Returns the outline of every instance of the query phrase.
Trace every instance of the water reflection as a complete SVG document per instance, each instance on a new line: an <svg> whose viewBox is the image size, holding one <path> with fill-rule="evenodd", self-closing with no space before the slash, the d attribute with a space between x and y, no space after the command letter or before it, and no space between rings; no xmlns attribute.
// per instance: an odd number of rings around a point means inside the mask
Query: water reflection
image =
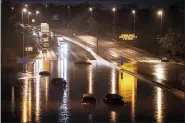
<svg viewBox="0 0 185 123"><path fill-rule="evenodd" d="M31 84L32 84L30 80L29 82L29 88L28 101L28 121L31 121L32 113L32 89Z"/></svg>
<svg viewBox="0 0 185 123"><path fill-rule="evenodd" d="M35 93L36 100L35 107L35 121L39 122L40 120L40 108L41 110L40 105L40 77L37 77L35 83L36 84Z"/></svg>
<svg viewBox="0 0 185 123"><path fill-rule="evenodd" d="M155 91L154 96L155 96L154 100L155 112L156 121L159 123L161 123L163 121L164 113L164 99L163 99L164 97L162 89L158 87L155 87ZM158 64L153 67L155 67L154 71L154 75L155 74L157 78L155 79L157 79L159 83L163 83L164 82L160 79L164 79L164 80L166 79L166 75L164 66L162 64Z"/></svg>
<svg viewBox="0 0 185 123"><path fill-rule="evenodd" d="M92 78L93 74L92 76L93 72L92 71L92 66L89 66L88 75L88 82L89 84L88 89L88 93L93 94L93 82Z"/></svg>
<svg viewBox="0 0 185 123"><path fill-rule="evenodd" d="M21 117L22 121L21 119L22 122L27 122L27 82L28 84L27 80L28 82L27 78L24 83L23 89L24 87L23 93L22 104L22 108L21 106L22 110L22 119Z"/></svg>
<svg viewBox="0 0 185 123"><path fill-rule="evenodd" d="M136 111L135 107L136 101L137 83L137 78L136 78L133 76L125 72L119 71L119 93L122 97L123 96L125 104L126 103L131 103L131 111L132 121L135 121L135 109ZM121 66L122 68L132 72L134 73L138 72L137 71L136 63L134 62L130 63L125 63L122 65Z"/></svg>
<svg viewBox="0 0 185 123"><path fill-rule="evenodd" d="M117 123L117 112L115 111L111 111L110 114L110 123Z"/></svg>
<svg viewBox="0 0 185 123"><path fill-rule="evenodd" d="M14 117L15 114L15 93L14 86L12 86L12 99L11 110Z"/></svg>
<svg viewBox="0 0 185 123"><path fill-rule="evenodd" d="M117 84L116 80L117 76L116 74L116 70L117 69L113 68L111 70L111 88L109 89L111 89L109 93L114 94L118 93L117 92Z"/></svg>
<svg viewBox="0 0 185 123"><path fill-rule="evenodd" d="M58 60L58 75L60 78L64 78L67 82L67 84L65 88L63 88L63 92L64 90L62 100L60 108L60 117L59 121L62 122L66 122L64 123L68 122L69 116L69 111L68 106L69 100L68 102L69 98L69 85L67 75L67 68L68 64L67 63L68 51L68 47L67 43L64 43L60 44L59 52L60 54Z"/></svg>
<svg viewBox="0 0 185 123"><path fill-rule="evenodd" d="M159 63L157 64L155 64L154 67L154 72L153 73L156 77L156 81L161 82L161 80L166 80L167 78L166 72L166 68L165 64Z"/></svg>

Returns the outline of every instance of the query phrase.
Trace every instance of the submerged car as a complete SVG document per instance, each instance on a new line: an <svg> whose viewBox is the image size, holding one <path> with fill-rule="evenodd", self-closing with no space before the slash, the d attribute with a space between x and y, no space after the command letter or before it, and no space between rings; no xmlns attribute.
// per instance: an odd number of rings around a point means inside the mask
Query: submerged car
<svg viewBox="0 0 185 123"><path fill-rule="evenodd" d="M83 94L83 99L81 101L82 104L96 104L97 102L97 101L93 95L88 93L87 94Z"/></svg>
<svg viewBox="0 0 185 123"><path fill-rule="evenodd" d="M62 78L55 78L51 80L51 83L55 85L65 85L67 83L66 80L65 80Z"/></svg>
<svg viewBox="0 0 185 123"><path fill-rule="evenodd" d="M50 72L46 71L43 71L39 73L41 76L50 76Z"/></svg>
<svg viewBox="0 0 185 123"><path fill-rule="evenodd" d="M161 60L161 62L169 62L169 59L165 57L164 56Z"/></svg>
<svg viewBox="0 0 185 123"><path fill-rule="evenodd" d="M110 104L124 104L123 97L118 94L108 94L108 96L107 94L103 100L105 103Z"/></svg>

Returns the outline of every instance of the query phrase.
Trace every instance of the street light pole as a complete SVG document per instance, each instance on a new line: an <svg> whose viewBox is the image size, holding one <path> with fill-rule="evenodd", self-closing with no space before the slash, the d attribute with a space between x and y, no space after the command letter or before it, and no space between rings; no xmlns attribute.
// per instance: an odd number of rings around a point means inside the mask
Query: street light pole
<svg viewBox="0 0 185 123"><path fill-rule="evenodd" d="M29 23L29 17L31 14L31 12L29 12L28 15L28 25Z"/></svg>
<svg viewBox="0 0 185 123"><path fill-rule="evenodd" d="M136 11L134 9L132 12L134 16L134 34L135 32L135 15Z"/></svg>
<svg viewBox="0 0 185 123"><path fill-rule="evenodd" d="M27 10L28 9L24 8L22 10L22 21L23 27L24 25L23 19L24 15L24 12L27 12ZM23 58L24 56L24 49L25 51L24 47L24 26L23 28L23 33L22 31L23 35L22 39L23 37Z"/></svg>
<svg viewBox="0 0 185 123"><path fill-rule="evenodd" d="M92 12L93 10L91 6L89 9L89 10L91 13L91 19L92 17Z"/></svg>
<svg viewBox="0 0 185 123"><path fill-rule="evenodd" d="M116 8L112 8L112 10L114 14L113 27L113 36L112 36L114 39L115 27L115 16Z"/></svg>
<svg viewBox="0 0 185 123"><path fill-rule="evenodd" d="M68 24L67 22L68 25L67 25L69 29L69 22L70 11L70 7L68 5Z"/></svg>
<svg viewBox="0 0 185 123"><path fill-rule="evenodd" d="M159 15L161 19L160 26L160 38L162 35L162 21L163 17L162 19L163 12L164 11L160 10L158 11L158 15Z"/></svg>
<svg viewBox="0 0 185 123"><path fill-rule="evenodd" d="M37 14L39 14L39 11L36 11L36 25L37 23Z"/></svg>

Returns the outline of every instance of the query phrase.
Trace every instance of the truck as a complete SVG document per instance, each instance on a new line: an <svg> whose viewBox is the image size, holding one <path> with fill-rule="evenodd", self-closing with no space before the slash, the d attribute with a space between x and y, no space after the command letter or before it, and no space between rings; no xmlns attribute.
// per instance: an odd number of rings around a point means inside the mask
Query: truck
<svg viewBox="0 0 185 123"><path fill-rule="evenodd" d="M48 37L49 35L48 34L50 33L49 26L47 23L41 23L41 32L43 37Z"/></svg>

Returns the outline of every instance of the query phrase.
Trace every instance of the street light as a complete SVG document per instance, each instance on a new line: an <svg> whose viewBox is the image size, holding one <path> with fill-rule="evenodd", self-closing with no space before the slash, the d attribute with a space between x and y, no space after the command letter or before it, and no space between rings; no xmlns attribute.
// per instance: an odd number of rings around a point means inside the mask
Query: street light
<svg viewBox="0 0 185 123"><path fill-rule="evenodd" d="M93 10L91 6L89 9L89 10L91 13L91 18L92 16L92 12Z"/></svg>
<svg viewBox="0 0 185 123"><path fill-rule="evenodd" d="M132 10L132 14L134 15L134 34L135 32L135 15L136 11L134 10Z"/></svg>
<svg viewBox="0 0 185 123"><path fill-rule="evenodd" d="M113 27L113 37L114 37L115 25L115 18L116 8L114 7L113 6L112 10L114 14Z"/></svg>
<svg viewBox="0 0 185 123"><path fill-rule="evenodd" d="M14 10L14 7L12 7L12 10Z"/></svg>
<svg viewBox="0 0 185 123"><path fill-rule="evenodd" d="M69 23L70 11L70 6L68 6L68 21L67 26L69 29Z"/></svg>
<svg viewBox="0 0 185 123"><path fill-rule="evenodd" d="M29 23L29 16L33 13L29 12L28 12L28 25Z"/></svg>
<svg viewBox="0 0 185 123"><path fill-rule="evenodd" d="M22 10L22 23L23 25L23 21L24 13L28 11L26 10L28 9L24 8ZM23 40L23 58L24 56L24 26L23 29L23 38L22 36Z"/></svg>
<svg viewBox="0 0 185 123"><path fill-rule="evenodd" d="M161 10L160 9L157 13L161 18L160 31L160 37L162 34L162 19L163 11Z"/></svg>
<svg viewBox="0 0 185 123"><path fill-rule="evenodd" d="M49 6L45 5L46 8Z"/></svg>
<svg viewBox="0 0 185 123"><path fill-rule="evenodd" d="M25 4L25 8L26 7L29 5Z"/></svg>
<svg viewBox="0 0 185 123"><path fill-rule="evenodd" d="M27 12L27 10L28 9L24 8L22 10L22 24L23 22L23 17L25 12Z"/></svg>
<svg viewBox="0 0 185 123"><path fill-rule="evenodd" d="M36 25L37 23L37 14L39 14L39 11L36 11Z"/></svg>

